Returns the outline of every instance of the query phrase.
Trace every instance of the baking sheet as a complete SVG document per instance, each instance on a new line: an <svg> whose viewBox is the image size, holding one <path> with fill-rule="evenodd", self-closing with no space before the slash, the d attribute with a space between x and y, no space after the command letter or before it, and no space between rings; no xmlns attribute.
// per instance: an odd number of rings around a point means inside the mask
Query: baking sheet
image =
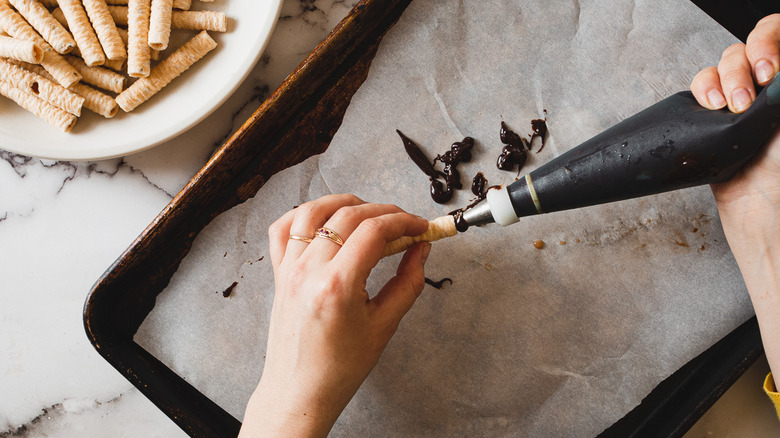
<svg viewBox="0 0 780 438"><path fill-rule="evenodd" d="M433 157L468 134L477 140L473 161L462 166L463 184L479 170L494 184L511 182L516 175L494 169L501 146L497 133L502 120L521 134L530 133L530 120L547 114L550 132L545 150L530 157L527 172L667 95L685 89L697 70L718 61L722 49L737 40L686 0L551 3L542 1L462 1L452 2L413 2L382 42L365 83L357 93L329 150L271 178L254 198L219 216L199 234L190 252L134 338L137 342L239 419L260 376L274 288L265 231L275 219L294 206L329 193L350 192L370 201L395 203L416 214L434 218L468 202L472 196L466 189L445 207L430 201L426 178L405 155L394 129L401 129ZM432 278L452 277L453 284L439 291L428 287L405 319L378 365L334 427L332 436L594 436L628 412L658 383L752 315L747 294L722 233L709 189L700 188L619 203L528 218L507 228L485 227L435 244L425 272ZM368 291L376 291L394 273L398 256L382 261L369 280ZM537 239L547 243L540 251L531 244ZM236 281L229 298L222 293Z"/></svg>

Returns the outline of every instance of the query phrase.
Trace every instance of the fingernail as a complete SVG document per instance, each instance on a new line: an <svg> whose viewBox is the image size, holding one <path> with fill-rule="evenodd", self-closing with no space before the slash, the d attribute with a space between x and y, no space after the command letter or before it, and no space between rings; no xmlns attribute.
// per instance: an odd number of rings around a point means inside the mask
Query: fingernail
<svg viewBox="0 0 780 438"><path fill-rule="evenodd" d="M707 94L707 99L712 109L719 109L724 107L727 103L724 96L720 90L712 89Z"/></svg>
<svg viewBox="0 0 780 438"><path fill-rule="evenodd" d="M431 250L432 246L430 243L425 243L425 244L422 250L421 258L421 262L423 266L424 266L427 260Z"/></svg>
<svg viewBox="0 0 780 438"><path fill-rule="evenodd" d="M743 88L738 88L732 92L731 96L732 102L733 107L736 112L743 112L749 107L752 102L752 98L750 94L747 89Z"/></svg>
<svg viewBox="0 0 780 438"><path fill-rule="evenodd" d="M755 71L756 79L761 86L768 82L772 79L775 73L775 67L769 61L765 60L760 60L755 67Z"/></svg>

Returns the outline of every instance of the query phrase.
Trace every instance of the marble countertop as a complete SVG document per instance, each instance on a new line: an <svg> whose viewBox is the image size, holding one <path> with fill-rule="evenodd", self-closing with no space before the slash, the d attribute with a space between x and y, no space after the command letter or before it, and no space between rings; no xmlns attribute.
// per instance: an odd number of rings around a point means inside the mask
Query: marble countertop
<svg viewBox="0 0 780 438"><path fill-rule="evenodd" d="M0 141L0 339L0 436L58 436L167 437L186 436L179 428L98 355L87 339L81 321L85 296L97 279L146 227L219 147L327 34L358 0L286 0L277 27L261 60L235 94L212 115L186 133L156 148L123 158L94 162L58 162L27 157L3 151ZM689 436L721 436L729 432L744 436L760 436L735 427L759 421L767 425L773 421L771 408L745 412L740 421L720 422L710 417ZM748 398L761 399L760 382L751 395L747 389ZM734 404L742 406L744 397Z"/></svg>
<svg viewBox="0 0 780 438"><path fill-rule="evenodd" d="M262 103L358 1L354 0L285 0L277 27L260 61L234 95L213 114L185 134L152 149L126 157L95 162L55 162L3 152L0 140L0 335L0 436L54 436L171 437L187 436L97 353L85 335L82 319L84 301L93 284L206 162L210 156Z"/></svg>

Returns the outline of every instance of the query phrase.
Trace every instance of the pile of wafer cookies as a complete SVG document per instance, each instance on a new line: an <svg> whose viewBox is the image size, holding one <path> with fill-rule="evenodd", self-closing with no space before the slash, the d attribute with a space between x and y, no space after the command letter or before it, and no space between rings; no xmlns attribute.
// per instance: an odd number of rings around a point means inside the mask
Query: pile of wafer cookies
<svg viewBox="0 0 780 438"><path fill-rule="evenodd" d="M151 97L216 47L216 43L207 32L227 32L227 16L222 12L191 9L193 0L0 0L0 94L64 132L70 132L84 108L107 118L115 117L119 108L128 113ZM178 47L168 47L172 28L200 32ZM202 3L214 0L195 0Z"/></svg>

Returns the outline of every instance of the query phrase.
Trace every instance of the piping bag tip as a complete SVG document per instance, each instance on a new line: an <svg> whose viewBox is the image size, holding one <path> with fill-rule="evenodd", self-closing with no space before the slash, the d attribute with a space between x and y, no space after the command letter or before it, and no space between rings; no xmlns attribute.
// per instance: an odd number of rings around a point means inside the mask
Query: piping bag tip
<svg viewBox="0 0 780 438"><path fill-rule="evenodd" d="M484 200L479 203L469 208L458 210L456 210L454 215L455 219L456 229L460 232L464 232L471 226L479 226L496 222L490 208L489 202Z"/></svg>
<svg viewBox="0 0 780 438"><path fill-rule="evenodd" d="M506 225L517 222L518 218L511 203L506 187L502 187L498 189L491 189L487 191L486 200L429 221L428 228L424 233L417 236L405 236L387 243L384 248L382 257L393 255L404 251L416 243L422 241L432 242L444 238L453 236L465 231L471 226L478 226L496 222L502 225Z"/></svg>
<svg viewBox="0 0 780 438"><path fill-rule="evenodd" d="M514 207L506 185L499 188L492 188L488 189L485 199L476 204L471 205L463 209L457 210L454 213L457 230L461 232L465 231L471 226L479 226L493 223L497 223L504 226L517 222L519 219Z"/></svg>

